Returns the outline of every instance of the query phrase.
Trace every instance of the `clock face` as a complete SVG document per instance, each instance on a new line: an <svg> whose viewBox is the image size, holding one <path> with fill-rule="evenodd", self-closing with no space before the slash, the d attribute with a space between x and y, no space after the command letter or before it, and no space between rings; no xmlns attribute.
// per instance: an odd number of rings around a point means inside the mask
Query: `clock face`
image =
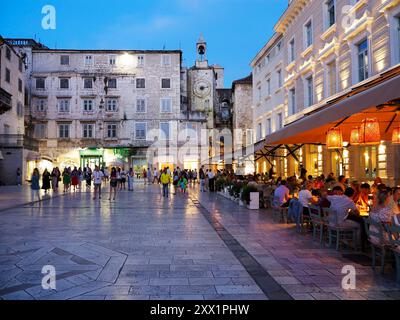
<svg viewBox="0 0 400 320"><path fill-rule="evenodd" d="M211 90L211 85L208 81L204 80L198 80L200 81L196 81L194 85L194 94L201 98L202 98L210 94Z"/></svg>

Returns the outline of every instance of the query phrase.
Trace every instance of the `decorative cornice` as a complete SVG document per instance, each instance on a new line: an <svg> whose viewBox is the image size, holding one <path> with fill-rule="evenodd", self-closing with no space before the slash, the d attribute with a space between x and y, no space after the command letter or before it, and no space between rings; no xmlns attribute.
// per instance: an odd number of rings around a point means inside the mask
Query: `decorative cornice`
<svg viewBox="0 0 400 320"><path fill-rule="evenodd" d="M382 4L378 7L378 11L382 13L384 13L389 10L395 7L399 4L400 4L400 0L382 0Z"/></svg>
<svg viewBox="0 0 400 320"><path fill-rule="evenodd" d="M325 43L325 46L320 50L319 51L319 59L322 60L326 58L332 53L339 47L338 39L336 38L337 37L333 38L331 42L327 43Z"/></svg>
<svg viewBox="0 0 400 320"><path fill-rule="evenodd" d="M357 1L349 11L347 14L350 15L354 14L364 6L367 5L369 0L360 0L358 1Z"/></svg>
<svg viewBox="0 0 400 320"><path fill-rule="evenodd" d="M295 72L290 73L287 77L286 77L284 82L284 86L287 87L291 86L293 82L297 79L297 73Z"/></svg>
<svg viewBox="0 0 400 320"><path fill-rule="evenodd" d="M330 27L320 36L321 40L325 41L331 34L336 33L337 28L336 25L337 24L335 24Z"/></svg>
<svg viewBox="0 0 400 320"><path fill-rule="evenodd" d="M296 60L293 60L291 63L286 66L286 70L288 73L294 68L296 64Z"/></svg>
<svg viewBox="0 0 400 320"><path fill-rule="evenodd" d="M371 28L373 21L373 17L370 17L369 13L370 12L366 11L363 16L358 19L355 20L352 25L345 29L344 36L344 41L348 41L354 38L355 37L360 33L365 30L369 30Z"/></svg>
<svg viewBox="0 0 400 320"><path fill-rule="evenodd" d="M293 0L289 5L289 6L283 14L277 23L274 28L277 32L284 34L287 30L289 26L293 23L304 8L311 0Z"/></svg>
<svg viewBox="0 0 400 320"><path fill-rule="evenodd" d="M309 47L304 50L301 54L302 59L303 58L306 58L313 50L314 49L314 45L310 45Z"/></svg>
<svg viewBox="0 0 400 320"><path fill-rule="evenodd" d="M282 34L276 33L275 33L264 46L257 54L253 59L250 64L250 66L254 68L257 65L261 58L262 58L279 42L282 38Z"/></svg>
<svg viewBox="0 0 400 320"><path fill-rule="evenodd" d="M313 57L310 57L310 59L304 61L302 65L299 67L299 71L302 76L311 70L312 70L315 64Z"/></svg>

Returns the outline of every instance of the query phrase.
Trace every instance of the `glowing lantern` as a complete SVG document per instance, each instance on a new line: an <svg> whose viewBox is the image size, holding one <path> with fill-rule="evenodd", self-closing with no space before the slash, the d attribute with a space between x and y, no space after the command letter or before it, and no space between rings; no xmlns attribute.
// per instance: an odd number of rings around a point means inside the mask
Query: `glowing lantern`
<svg viewBox="0 0 400 320"><path fill-rule="evenodd" d="M363 120L361 127L359 132L360 144L369 145L380 144L381 140L380 135L380 128L378 120L375 118L371 119L367 119Z"/></svg>
<svg viewBox="0 0 400 320"><path fill-rule="evenodd" d="M343 139L341 130L338 128L332 128L327 132L326 141L326 145L328 149L341 149L343 146Z"/></svg>
<svg viewBox="0 0 400 320"><path fill-rule="evenodd" d="M395 144L400 144L400 126L396 128L394 128L392 136L392 143Z"/></svg>
<svg viewBox="0 0 400 320"><path fill-rule="evenodd" d="M356 127L352 129L350 135L350 144L353 145L359 145L360 143L360 132L359 127Z"/></svg>

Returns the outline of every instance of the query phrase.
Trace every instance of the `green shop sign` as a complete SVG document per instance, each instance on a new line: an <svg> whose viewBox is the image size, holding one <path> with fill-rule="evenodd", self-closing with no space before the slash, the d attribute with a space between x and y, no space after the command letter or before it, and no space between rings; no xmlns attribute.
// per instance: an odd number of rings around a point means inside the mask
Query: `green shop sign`
<svg viewBox="0 0 400 320"><path fill-rule="evenodd" d="M103 149L91 148L86 148L88 149L80 150L79 152L81 157L103 157L104 155L104 151Z"/></svg>

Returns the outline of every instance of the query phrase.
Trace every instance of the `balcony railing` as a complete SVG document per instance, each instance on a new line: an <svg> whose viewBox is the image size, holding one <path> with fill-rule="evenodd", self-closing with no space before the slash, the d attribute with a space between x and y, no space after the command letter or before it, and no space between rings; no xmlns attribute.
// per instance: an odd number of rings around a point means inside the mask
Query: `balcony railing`
<svg viewBox="0 0 400 320"><path fill-rule="evenodd" d="M32 137L26 136L28 135L14 134L0 134L0 147L23 147L30 150L38 150L39 146L39 141L36 139Z"/></svg>
<svg viewBox="0 0 400 320"><path fill-rule="evenodd" d="M11 97L13 96L6 91L0 88L0 114L4 113L12 109L12 102Z"/></svg>

